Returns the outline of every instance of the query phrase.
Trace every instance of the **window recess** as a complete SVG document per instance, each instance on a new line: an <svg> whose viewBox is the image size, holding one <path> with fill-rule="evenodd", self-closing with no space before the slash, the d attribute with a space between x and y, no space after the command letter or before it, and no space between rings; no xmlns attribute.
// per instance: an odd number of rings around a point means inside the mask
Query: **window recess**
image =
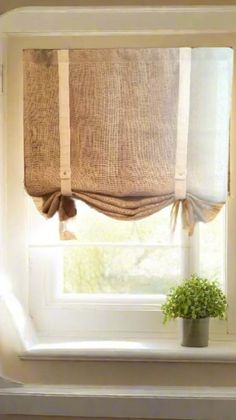
<svg viewBox="0 0 236 420"><path fill-rule="evenodd" d="M121 35L98 36L82 34L71 39L65 34L59 38L49 32L42 37L35 35L16 37L12 35L8 42L6 83L8 103L7 140L7 199L9 212L6 226L8 255L7 270L17 296L32 318L36 330L41 337L73 337L77 340L83 336L92 337L138 337L177 336L177 324L163 328L160 309L167 288L156 293L149 293L155 282L152 270L148 273L145 265L149 255L167 254L167 248L174 257L168 257L165 264L170 273L176 272L184 276L194 271L202 270L203 275L213 275L219 277L222 287L226 289L230 303L228 321L224 325L212 322L212 337L222 336L222 333L234 331L234 284L235 272L233 251L235 234L234 221L234 169L231 168L231 195L226 206L211 223L197 227L193 236L189 238L177 224L175 236L170 236L163 241L158 231L158 223L154 221L154 231L158 234L143 238L138 237L139 227L135 227L133 239L128 241L126 237L117 241L104 237L93 238L85 235L83 219L89 218L90 209L84 206L84 210L77 208L81 215L81 224L76 222L72 230L77 230L77 240L62 244L58 240L58 228L56 219L46 222L46 228L42 227L45 221L36 211L23 190L23 110L22 106L23 90L22 52L26 49L64 49L70 47L76 49L84 47L88 48L127 47L159 48L164 47L173 48L194 46L205 48L225 48L234 47L234 36L189 34L170 35L164 39L162 35L156 34L148 38L141 34L126 38ZM75 276L69 274L68 261L73 260L73 252L79 253L82 249L83 258L90 259L92 254L102 250L101 254L104 262L103 271L109 279L113 276L111 293L111 286L107 290L101 280L98 289L86 289L81 282L77 284L78 270L74 268ZM126 270L120 263L126 256L131 254L134 261L142 257L140 264L140 272L145 273L146 293L140 293L140 289L127 293L130 278L117 284L117 273ZM234 105L233 107L231 130L231 167L233 167L234 135ZM169 219L169 208L149 218L161 217ZM137 277L137 268L128 272ZM96 218L103 218L98 212ZM133 224L137 225L143 221L138 221ZM86 273L91 279L92 273ZM114 251L118 254L112 257ZM144 286L140 280L139 285Z"/></svg>

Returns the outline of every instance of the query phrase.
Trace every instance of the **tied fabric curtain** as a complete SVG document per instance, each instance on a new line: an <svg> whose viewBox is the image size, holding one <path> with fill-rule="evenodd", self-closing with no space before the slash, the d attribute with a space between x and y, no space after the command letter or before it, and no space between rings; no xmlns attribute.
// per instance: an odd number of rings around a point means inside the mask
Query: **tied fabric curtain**
<svg viewBox="0 0 236 420"><path fill-rule="evenodd" d="M62 222L76 215L75 199L79 199L108 216L124 220L136 220L152 214L172 204L172 218L176 219L180 204L182 204L184 226L192 233L195 223L199 221L208 222L216 216L227 199L230 101L233 55L231 48L112 48L108 49L31 50L23 51L24 99L24 141L25 187L29 195L40 200L39 209L48 217L52 217L57 211Z"/></svg>

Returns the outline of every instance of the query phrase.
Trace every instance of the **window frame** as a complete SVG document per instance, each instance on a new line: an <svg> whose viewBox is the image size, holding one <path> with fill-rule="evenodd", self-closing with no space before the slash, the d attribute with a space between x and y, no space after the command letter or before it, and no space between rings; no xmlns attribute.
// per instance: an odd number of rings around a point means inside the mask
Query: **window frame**
<svg viewBox="0 0 236 420"><path fill-rule="evenodd" d="M23 171L23 143L16 152L12 139L16 138L16 130L21 133L21 139L23 134L22 113L22 90L19 82L10 86L9 81L11 77L7 71L6 77L8 81L7 96L16 95L18 99L7 105L5 115L16 112L20 117L18 123L11 128L8 122L8 130L7 155L15 158L7 161L7 177L10 181L7 186L8 216L6 238L8 251L6 269L14 287L14 292L26 311L33 319L34 326L40 335L48 334L53 336L54 321L50 323L49 331L39 327L38 321L32 311L32 306L29 301L30 291L30 284L24 279L28 278L27 256L25 240L27 232L27 224L25 220L26 208L23 198L25 194L22 187ZM8 40L8 57L9 69L15 69L10 52L14 41L17 55L22 48L22 40L25 48L43 48L43 43L47 42L47 48L72 48L84 46L104 46L104 39L109 41L113 46L152 46L171 46L175 47L194 46L230 46L236 49L236 34L207 34L201 33L195 34L183 33L162 35L164 31L151 34L142 34L140 29L136 34L128 34L124 31L118 34L97 33L92 32L86 34L82 33L69 37L65 33L56 36L52 33L31 34L25 37L21 36L11 36ZM228 241L227 260L228 264L227 283L227 291L229 303L228 321L224 322L212 321L212 337L236 334L236 311L232 297L236 295L236 288L234 284L235 268L233 250L236 244L236 224L233 216L236 209L236 171L233 167L233 158L236 152L235 137L235 77L235 57L234 60L234 85L232 109L231 142L231 193L228 206ZM166 336L176 336L176 328L173 324L163 329L160 316L155 318L156 313L160 314L160 308L155 305L143 305L140 312L144 315L146 321L140 323L140 328L138 332L134 325L139 324L137 316L137 307L130 308L130 305L125 308L123 321L127 322L126 316L130 317L130 323L133 327L122 331L118 328L115 332L114 325L111 321L109 330L103 331L99 328L95 331L90 331L91 337L100 336L128 336L153 337L160 333ZM44 289L44 305L42 311L48 311L47 316L44 320L43 325L48 325L48 318L60 320L65 316L65 303L54 299L52 291ZM67 335L65 329L61 334L69 336L75 334L81 337L81 331L72 329ZM102 309L96 303L93 307L94 316ZM18 214L16 215L15 209L22 200L22 205ZM107 305L104 312L105 317L110 310L112 305ZM122 306L116 306L114 313L121 312ZM62 318L57 316L59 308L62 312ZM17 175L17 181L13 180L13 175ZM91 311L91 305L87 305L87 310ZM13 266L12 261L17 262ZM19 64L15 67L19 69Z"/></svg>

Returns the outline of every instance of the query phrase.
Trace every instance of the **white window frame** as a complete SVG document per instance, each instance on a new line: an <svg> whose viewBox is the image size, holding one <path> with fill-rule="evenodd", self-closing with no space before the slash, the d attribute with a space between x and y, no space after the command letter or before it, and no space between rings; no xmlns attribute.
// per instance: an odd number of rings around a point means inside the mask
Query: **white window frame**
<svg viewBox="0 0 236 420"><path fill-rule="evenodd" d="M159 303L154 301L132 305L119 302L106 304L95 302L85 302L78 307L76 302L66 303L55 298L55 294L49 284L33 292L34 300L30 302L30 286L28 281L27 252L27 212L25 194L23 187L23 150L22 73L20 58L22 48L62 48L118 46L166 46L230 46L236 49L236 8L203 8L112 8L99 8L30 8L20 9L4 16L2 20L2 31L6 34L5 77L5 95L8 99L3 101L7 131L7 136L3 134L3 146L6 150L5 157L5 189L2 193L6 204L2 217L5 221L3 242L6 246L7 252L4 262L7 277L10 281L14 295L22 305L26 314L32 319L35 330L41 338L46 335L56 338L59 334L64 337L115 338L152 338L158 335L175 337L177 333L175 323L170 324L163 329ZM231 194L228 204L227 290L229 305L228 321L212 321L212 337L233 337L236 332L236 306L234 305L236 268L234 253L236 246L236 223L234 216L236 209L236 166L233 161L236 154L235 127L236 107L234 93L232 109L231 146ZM96 318L97 328L90 329ZM209 28L209 12L213 19ZM117 313L121 319L117 322ZM60 324L60 330L54 327ZM109 314L110 321L106 322Z"/></svg>

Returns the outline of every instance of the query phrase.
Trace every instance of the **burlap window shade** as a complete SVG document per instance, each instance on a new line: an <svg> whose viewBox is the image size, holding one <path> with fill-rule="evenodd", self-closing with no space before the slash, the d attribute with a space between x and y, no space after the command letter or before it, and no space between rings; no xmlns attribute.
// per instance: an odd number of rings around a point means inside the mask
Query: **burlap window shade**
<svg viewBox="0 0 236 420"><path fill-rule="evenodd" d="M52 217L57 211L62 222L76 214L74 199L82 200L97 210L117 219L134 220L148 216L171 204L174 218L181 202L183 206L184 223L191 233L197 220L207 222L214 218L227 199L229 123L233 51L229 48L140 48L134 49L116 48L110 49L32 50L24 50L24 138L25 186L29 195L42 199L41 211L48 217Z"/></svg>

